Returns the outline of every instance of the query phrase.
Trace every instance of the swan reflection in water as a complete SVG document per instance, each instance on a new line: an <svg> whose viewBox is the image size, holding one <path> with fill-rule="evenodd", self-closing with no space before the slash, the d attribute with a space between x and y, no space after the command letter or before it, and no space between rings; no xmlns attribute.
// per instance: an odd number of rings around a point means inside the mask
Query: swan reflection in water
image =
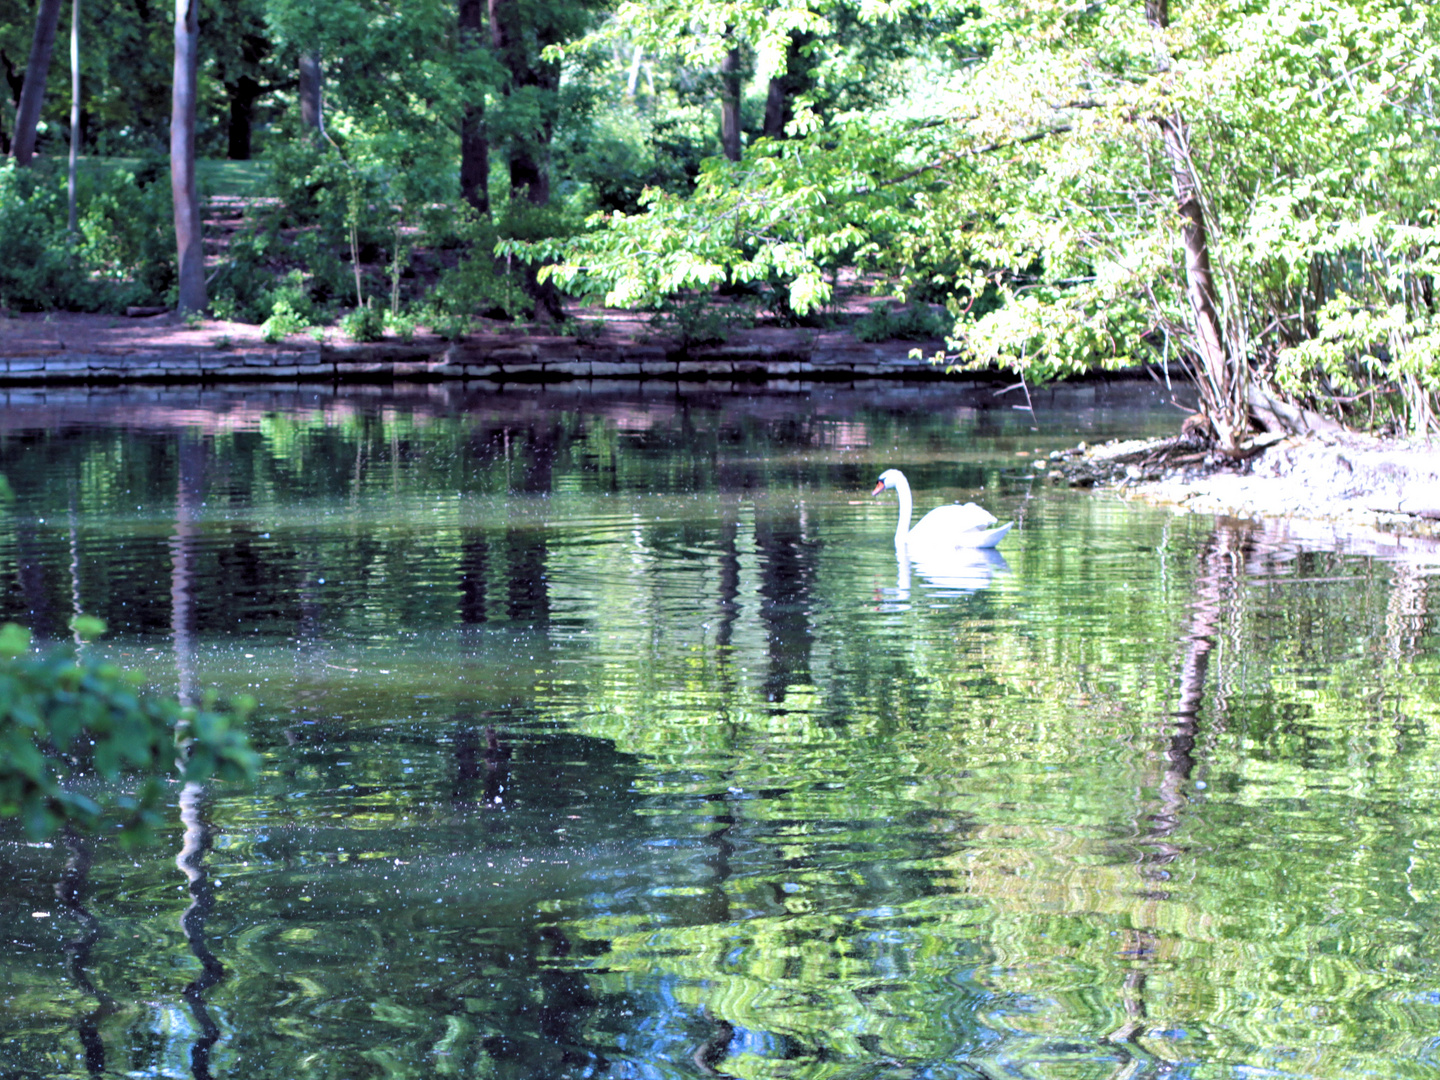
<svg viewBox="0 0 1440 1080"><path fill-rule="evenodd" d="M988 587L1011 572L1011 567L1002 554L993 548L973 549L960 549L937 556L933 553L910 553L903 547L896 550L897 580L895 588L879 590L885 602L904 604L911 599L912 580L918 577L918 583L924 595L939 598L969 596Z"/></svg>
<svg viewBox="0 0 1440 1080"><path fill-rule="evenodd" d="M911 553L900 547L896 552L896 592L909 597L912 572L920 577L927 591L937 596L967 596L986 588L998 577L1009 575L1009 566L1004 557L992 547L972 547L954 550L939 556L934 553Z"/></svg>

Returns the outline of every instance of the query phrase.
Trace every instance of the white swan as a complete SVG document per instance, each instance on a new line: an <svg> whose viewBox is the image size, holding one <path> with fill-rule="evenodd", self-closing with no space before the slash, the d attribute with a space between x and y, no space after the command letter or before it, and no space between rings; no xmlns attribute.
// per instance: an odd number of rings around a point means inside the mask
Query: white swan
<svg viewBox="0 0 1440 1080"><path fill-rule="evenodd" d="M895 536L895 546L913 552L939 552L964 548L994 548L1013 526L1013 521L997 527L998 519L974 503L944 505L931 511L912 529L910 525L913 507L912 494L906 477L899 470L889 469L882 473L872 493L876 495L887 489L895 489L899 497L899 516Z"/></svg>

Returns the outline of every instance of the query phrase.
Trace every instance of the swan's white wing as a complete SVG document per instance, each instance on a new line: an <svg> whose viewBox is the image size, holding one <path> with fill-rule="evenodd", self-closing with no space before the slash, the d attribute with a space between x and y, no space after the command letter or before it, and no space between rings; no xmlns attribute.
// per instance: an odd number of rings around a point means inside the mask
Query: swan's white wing
<svg viewBox="0 0 1440 1080"><path fill-rule="evenodd" d="M929 512L910 531L908 539L912 544L918 540L927 543L938 543L956 534L987 528L997 524L998 519L980 506L972 502L964 504L950 504L939 507Z"/></svg>
<svg viewBox="0 0 1440 1080"><path fill-rule="evenodd" d="M981 508L968 504L969 509L978 512L972 516L944 515L939 519L943 527L930 528L930 523L940 511L933 511L908 535L905 546L912 552L944 552L959 549L975 549L994 548L1008 534L1014 523L1010 522L991 528L998 520ZM942 510L964 510L968 507L943 507Z"/></svg>

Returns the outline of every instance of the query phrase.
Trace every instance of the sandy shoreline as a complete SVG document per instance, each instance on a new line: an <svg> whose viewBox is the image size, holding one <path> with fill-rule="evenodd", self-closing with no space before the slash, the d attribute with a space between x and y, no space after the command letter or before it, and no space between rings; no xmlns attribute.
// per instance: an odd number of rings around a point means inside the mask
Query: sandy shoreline
<svg viewBox="0 0 1440 1080"><path fill-rule="evenodd" d="M1295 435L1278 440L1238 467L1218 467L1213 455L1170 453L1171 466L1158 459L1157 443L1121 443L1086 449L1068 464L1105 474L1125 496L1189 511L1243 518L1292 519L1324 526L1440 538L1440 440L1387 440L1351 432ZM1170 450L1180 449L1178 440L1168 444Z"/></svg>

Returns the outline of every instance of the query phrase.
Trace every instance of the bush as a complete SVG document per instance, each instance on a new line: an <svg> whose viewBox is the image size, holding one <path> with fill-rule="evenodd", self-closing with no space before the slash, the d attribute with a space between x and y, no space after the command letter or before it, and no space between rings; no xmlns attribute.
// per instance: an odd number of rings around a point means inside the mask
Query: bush
<svg viewBox="0 0 1440 1080"><path fill-rule="evenodd" d="M366 343L379 341L383 338L385 326L384 313L374 308L368 303L363 307L357 308L343 317L340 323L342 331L354 341Z"/></svg>
<svg viewBox="0 0 1440 1080"><path fill-rule="evenodd" d="M402 341L408 344L412 342L418 321L413 315L386 310L384 314L384 328L393 333Z"/></svg>
<svg viewBox="0 0 1440 1080"><path fill-rule="evenodd" d="M238 233L230 242L224 261L213 276L210 291L210 309L218 318L253 323L261 322L273 313L273 295L274 275L270 266L271 252L276 240L275 234L265 231Z"/></svg>
<svg viewBox="0 0 1440 1080"><path fill-rule="evenodd" d="M925 305L898 307L882 304L874 307L856 322L853 331L856 338L864 342L876 342L895 339L920 340L942 338L953 329L954 320L941 310Z"/></svg>
<svg viewBox="0 0 1440 1080"><path fill-rule="evenodd" d="M78 192L78 225L81 236L80 254L89 273L112 284L108 306L118 309L129 303L153 304L165 300L177 281L174 223L167 165L152 171L153 161L144 161L132 172L112 167L84 174Z"/></svg>
<svg viewBox="0 0 1440 1080"><path fill-rule="evenodd" d="M282 305L308 323L314 320L317 311L304 272L292 268L274 287L272 293L272 312Z"/></svg>
<svg viewBox="0 0 1440 1080"><path fill-rule="evenodd" d="M292 307L289 301L282 297L276 300L271 315L262 325L262 337L265 342L273 344L283 341L287 337L308 328L311 324L307 318Z"/></svg>
<svg viewBox="0 0 1440 1080"><path fill-rule="evenodd" d="M424 315L424 320L434 334L447 341L458 341L470 330L470 321L469 317L431 310Z"/></svg>
<svg viewBox="0 0 1440 1080"><path fill-rule="evenodd" d="M650 325L667 336L676 338L681 348L725 343L733 330L753 325L753 319L748 309L738 305L718 303L708 296L675 297L667 300L650 320Z"/></svg>
<svg viewBox="0 0 1440 1080"><path fill-rule="evenodd" d="M127 304L163 302L175 281L173 225L169 212L168 190L141 183L134 173L109 168L83 173L78 193L78 235L68 232L68 208L64 178L45 163L21 170L8 162L0 165L0 306L24 309L122 310Z"/></svg>
<svg viewBox="0 0 1440 1080"><path fill-rule="evenodd" d="M65 228L67 213L64 195L35 170L16 169L11 162L0 166L0 284L0 307L40 311L60 306L75 306L90 310L95 304L95 295L82 268L77 248Z"/></svg>
<svg viewBox="0 0 1440 1080"><path fill-rule="evenodd" d="M476 315L513 321L531 317L534 309L533 301L526 293L519 273L507 273L489 253L487 248L477 245L470 254L462 257L457 267L443 272L430 295L430 306L437 312L448 316L467 317Z"/></svg>

